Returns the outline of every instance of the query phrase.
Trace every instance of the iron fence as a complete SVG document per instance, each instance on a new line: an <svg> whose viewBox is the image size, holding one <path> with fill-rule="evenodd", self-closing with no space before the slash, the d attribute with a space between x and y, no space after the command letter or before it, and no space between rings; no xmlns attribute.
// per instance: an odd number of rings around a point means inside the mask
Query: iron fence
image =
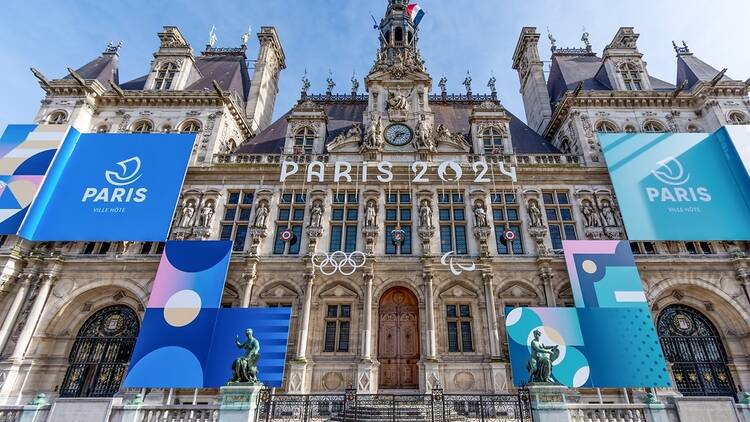
<svg viewBox="0 0 750 422"><path fill-rule="evenodd" d="M259 395L257 422L364 422L368 421L415 422L531 422L532 418L529 394L527 390L520 390L514 394L444 394L442 389L434 389L431 394L357 394L355 390L347 390L342 394L326 394L292 395L272 394L267 389Z"/></svg>

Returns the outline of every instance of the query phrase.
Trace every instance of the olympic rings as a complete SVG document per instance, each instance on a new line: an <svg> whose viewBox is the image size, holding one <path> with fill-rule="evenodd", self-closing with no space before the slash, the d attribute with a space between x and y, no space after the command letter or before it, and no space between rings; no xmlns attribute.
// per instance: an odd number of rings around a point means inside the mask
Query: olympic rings
<svg viewBox="0 0 750 422"><path fill-rule="evenodd" d="M312 264L323 274L329 276L338 272L345 276L351 275L358 269L363 267L366 262L366 255L360 251L355 251L348 254L342 251L337 251L330 254L323 252L317 252L312 257Z"/></svg>

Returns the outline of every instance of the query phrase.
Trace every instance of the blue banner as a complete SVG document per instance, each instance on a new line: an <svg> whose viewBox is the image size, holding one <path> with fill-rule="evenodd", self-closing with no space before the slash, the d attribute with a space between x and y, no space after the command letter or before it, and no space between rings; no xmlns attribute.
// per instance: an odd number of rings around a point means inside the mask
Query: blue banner
<svg viewBox="0 0 750 422"><path fill-rule="evenodd" d="M624 134L599 134L600 140L630 240L713 241L725 240L736 241L750 240L750 128L745 126L727 126L711 134L692 133Z"/></svg>
<svg viewBox="0 0 750 422"><path fill-rule="evenodd" d="M81 134L74 137L69 136L60 148L35 201L28 213L19 232L19 236L35 241L163 241L168 237L168 233L196 135L170 134Z"/></svg>
<svg viewBox="0 0 750 422"><path fill-rule="evenodd" d="M16 235L33 202L60 145L67 136L70 142L75 142L74 138L79 136L79 132L61 125L9 125L0 138L0 235Z"/></svg>
<svg viewBox="0 0 750 422"><path fill-rule="evenodd" d="M575 388L584 387L619 388L670 387L671 381L635 263L627 241L564 241L564 251L576 308L506 308L506 327L514 386L524 386L531 382L540 382L539 377L546 377L546 382Z"/></svg>
<svg viewBox="0 0 750 422"><path fill-rule="evenodd" d="M230 259L232 241L169 241L166 245L157 273L124 386L143 388L216 388L226 385L233 378L233 363L247 352L242 345L255 339L260 356L257 364L259 380L269 387L280 387L282 382L292 308L241 308L221 309L221 300Z"/></svg>

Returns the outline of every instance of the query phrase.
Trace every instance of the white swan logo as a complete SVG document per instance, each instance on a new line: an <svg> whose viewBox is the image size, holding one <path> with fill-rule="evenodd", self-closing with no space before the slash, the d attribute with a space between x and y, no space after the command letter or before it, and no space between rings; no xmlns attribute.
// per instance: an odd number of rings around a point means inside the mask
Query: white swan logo
<svg viewBox="0 0 750 422"><path fill-rule="evenodd" d="M676 158L670 156L656 163L659 167L653 170L652 173L656 178L667 185L678 186L687 183L690 178L690 173L686 174L682 165Z"/></svg>
<svg viewBox="0 0 750 422"><path fill-rule="evenodd" d="M441 259L441 264L448 266L452 274L456 276L461 275L464 271L471 272L476 270L476 264L472 262L470 265L467 265L454 262L453 256L457 253L454 251L450 251L443 255Z"/></svg>
<svg viewBox="0 0 750 422"><path fill-rule="evenodd" d="M127 186L137 181L143 175L140 173L141 161L138 156L134 156L134 157L115 163L122 171L111 171L109 170L105 171L105 177L108 183L115 186Z"/></svg>

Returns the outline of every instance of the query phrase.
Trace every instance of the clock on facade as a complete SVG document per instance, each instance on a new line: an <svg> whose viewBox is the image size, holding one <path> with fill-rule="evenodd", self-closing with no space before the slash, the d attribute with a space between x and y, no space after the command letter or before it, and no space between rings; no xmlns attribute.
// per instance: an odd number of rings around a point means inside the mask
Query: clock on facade
<svg viewBox="0 0 750 422"><path fill-rule="evenodd" d="M413 137L413 133L410 127L406 125L402 124L392 124L386 128L385 133L385 139L388 144L395 146L403 146L407 145L411 142Z"/></svg>

